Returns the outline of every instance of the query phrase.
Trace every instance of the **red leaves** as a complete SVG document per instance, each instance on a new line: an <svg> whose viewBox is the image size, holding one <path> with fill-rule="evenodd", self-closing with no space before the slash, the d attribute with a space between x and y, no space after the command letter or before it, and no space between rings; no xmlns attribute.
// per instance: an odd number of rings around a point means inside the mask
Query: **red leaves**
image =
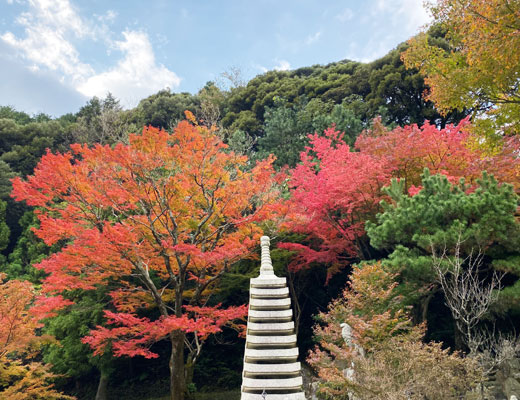
<svg viewBox="0 0 520 400"><path fill-rule="evenodd" d="M37 296L35 299L35 303L30 310L31 314L37 318L37 320L42 320L42 319L51 317L56 315L58 311L68 306L73 304L73 302L64 298L60 295L48 297L44 296Z"/></svg>
<svg viewBox="0 0 520 400"><path fill-rule="evenodd" d="M110 345L115 356L142 356L146 358L155 358L159 356L149 349L152 344L166 337L172 331L182 331L186 333L193 333L203 339L212 334L220 332L225 325L233 325L233 321L244 318L247 313L247 306L233 307L226 309L221 309L217 307L207 307L185 306L186 313L179 317L174 316L162 317L154 321L147 318L139 318L132 314L126 313L117 313L105 311L108 325L119 325L109 328L98 326L90 332L90 335L81 340L95 350L93 354L103 354Z"/></svg>
<svg viewBox="0 0 520 400"><path fill-rule="evenodd" d="M406 187L420 184L423 168L428 168L432 174L440 173L446 175L450 181L457 183L463 176L470 184L479 178L484 170L493 175L500 181L512 183L518 186L518 176L520 163L516 154L520 148L518 138L505 138L498 146L499 150L492 154L486 153L469 133L469 116L457 125L449 125L440 130L427 121L420 128L416 124L403 127L398 127L391 131L379 132L368 132L358 137L355 147L362 152L386 161L394 169L394 176L406 180Z"/></svg>
<svg viewBox="0 0 520 400"><path fill-rule="evenodd" d="M86 340L97 352L104 351L109 342L117 355L155 357L148 347L173 331L181 331L204 339L227 324L237 328L232 321L243 316L246 311L243 307L226 309L182 307L188 304L206 304L221 275L229 264L248 255L262 234L258 222L275 217L280 207L278 185L281 176L276 176L272 167L272 158L260 162L251 170L246 170L247 157L224 151L227 147L218 136L193 121L179 123L173 134L152 127L144 128L142 134L129 136L129 145L118 143L115 147L101 146L71 145L71 152L64 154L46 154L28 180L14 179L13 197L39 208L40 227L35 233L49 245L63 243L62 249L36 266L48 273L41 288L45 296L39 299L35 312L43 318L72 303L66 299L71 291L92 290L109 284L113 304L106 313L110 327L98 326ZM157 316L150 319L139 317L145 312ZM170 311L183 309L181 314Z"/></svg>
<svg viewBox="0 0 520 400"><path fill-rule="evenodd" d="M82 339L82 341L94 349L94 355L103 354L110 345L114 356L121 356L126 355L131 357L139 355L148 358L155 358L159 356L147 349L148 347L165 336L168 332L160 321L153 323L147 318L139 318L132 314L126 313L115 313L105 310L108 325L121 325L120 327L108 328L102 326L98 326L91 331L91 335Z"/></svg>
<svg viewBox="0 0 520 400"><path fill-rule="evenodd" d="M299 257L296 261L308 266L311 262L342 263L358 254L359 250L354 242L364 234L364 222L378 211L378 204L382 196L380 189L389 182L392 169L386 161L358 152L351 152L349 146L342 142L340 133L330 128L324 132L324 136L310 135L310 147L301 155L302 163L293 170L290 179L291 194L290 207L292 211L289 227L296 232L309 233L309 241L317 242L318 250L303 245L285 244L283 248L299 250ZM292 268L301 267L300 263L292 263Z"/></svg>
<svg viewBox="0 0 520 400"><path fill-rule="evenodd" d="M245 330L245 324L236 324L235 321L239 320L243 321L248 312L248 306L244 305L236 307L230 307L226 309L221 309L219 305L212 307L184 306L185 310L192 315L196 322L191 329L198 334L197 335L205 338L210 334L220 332L223 326L228 325L241 331ZM185 330L188 332L191 330Z"/></svg>
<svg viewBox="0 0 520 400"><path fill-rule="evenodd" d="M389 131L376 121L374 129L359 136L356 142L357 152L353 152L342 140L342 134L329 127L322 136L310 135L310 146L301 155L301 164L292 170L290 176L291 198L289 202L290 216L289 228L295 232L307 234L306 244L281 244L282 248L296 251L297 255L291 263L291 268L298 269L315 262L329 264L329 273L347 264L350 260L363 257L364 224L380 211L379 203L383 196L381 188L389 184L391 176L405 180L405 188L413 195L420 190L421 175L426 167L432 174L442 173L455 183L464 177L469 184L474 183L481 175L483 170L493 174L499 181L511 183L520 188L520 141L517 137L505 138L498 146L499 150L491 155L478 146L468 132L468 118L457 125L449 125L444 129L439 130L433 125L427 122L421 127L414 125L399 127Z"/></svg>

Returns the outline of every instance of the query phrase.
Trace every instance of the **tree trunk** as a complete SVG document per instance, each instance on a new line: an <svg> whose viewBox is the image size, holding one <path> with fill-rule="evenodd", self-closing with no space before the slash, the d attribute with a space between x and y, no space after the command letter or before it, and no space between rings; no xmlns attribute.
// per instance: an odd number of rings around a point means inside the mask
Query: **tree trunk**
<svg viewBox="0 0 520 400"><path fill-rule="evenodd" d="M465 340L465 336L462 332L457 325L457 324L454 320L453 323L453 329L454 337L455 349L458 350L466 350L467 348Z"/></svg>
<svg viewBox="0 0 520 400"><path fill-rule="evenodd" d="M296 293L294 283L294 279L296 279L295 274L288 271L288 275L287 280L289 286L290 292L289 294L292 299L293 314L295 335L298 335L299 330L299 326L301 314L301 308L299 302L298 297Z"/></svg>
<svg viewBox="0 0 520 400"><path fill-rule="evenodd" d="M418 304L414 308L412 313L412 317L414 325L422 323L428 320L427 319L430 304L435 294L436 290L431 290L427 295L420 299Z"/></svg>
<svg viewBox="0 0 520 400"><path fill-rule="evenodd" d="M423 302L422 305L421 322L423 322L427 321L427 319L429 308L430 303L434 296L434 292L432 290L426 297Z"/></svg>
<svg viewBox="0 0 520 400"><path fill-rule="evenodd" d="M105 374L101 372L96 395L95 400L107 400L107 390L109 378L109 375Z"/></svg>
<svg viewBox="0 0 520 400"><path fill-rule="evenodd" d="M184 333L177 331L170 333L171 353L169 362L170 376L170 400L184 400L185 398L186 389L184 357Z"/></svg>
<svg viewBox="0 0 520 400"><path fill-rule="evenodd" d="M193 358L192 354L188 355L187 360L185 366L185 370L186 382L187 388L189 384L193 382L194 371L195 363L193 359ZM186 395L187 400L191 400L194 398L192 393L187 392L187 397Z"/></svg>

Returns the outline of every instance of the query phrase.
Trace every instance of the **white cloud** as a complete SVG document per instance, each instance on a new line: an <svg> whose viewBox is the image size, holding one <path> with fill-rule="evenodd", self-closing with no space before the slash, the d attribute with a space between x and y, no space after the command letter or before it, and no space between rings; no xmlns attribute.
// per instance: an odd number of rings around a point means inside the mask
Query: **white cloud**
<svg viewBox="0 0 520 400"><path fill-rule="evenodd" d="M268 68L267 68L264 66L259 64L255 64L254 62L253 66L254 68L259 70L263 73L264 73L268 72Z"/></svg>
<svg viewBox="0 0 520 400"><path fill-rule="evenodd" d="M84 21L78 15L68 0L29 0L29 5L33 8L31 12L22 13L17 21L28 28L29 23L36 23L45 25L56 30L60 33L67 31L71 31L79 37L94 35L93 29Z"/></svg>
<svg viewBox="0 0 520 400"><path fill-rule="evenodd" d="M422 1L414 0L402 0L403 4L402 9L408 11L404 11L410 19L409 26L411 25L417 27L423 26L431 21L431 16L424 6Z"/></svg>
<svg viewBox="0 0 520 400"><path fill-rule="evenodd" d="M286 71L291 69L291 66L289 62L285 60L281 60L275 59L274 61L278 63L278 64L274 66L270 69L262 65L254 63L252 64L253 68L259 70L263 73L274 70L279 71Z"/></svg>
<svg viewBox="0 0 520 400"><path fill-rule="evenodd" d="M344 23L347 21L352 19L354 15L353 11L349 8L345 8L342 12L336 15L335 18L341 22Z"/></svg>
<svg viewBox="0 0 520 400"><path fill-rule="evenodd" d="M344 58L362 62L371 62L378 58L383 56L398 43L403 41L416 34L421 27L431 21L431 18L422 4L422 0L376 0L370 12L361 17L359 21L365 25L370 25L372 28L372 35L367 37L362 43L351 42Z"/></svg>
<svg viewBox="0 0 520 400"><path fill-rule="evenodd" d="M145 32L123 31L124 41L114 41L106 23L114 20L117 16L116 12L109 10L102 16L97 16L95 23L81 17L76 11L69 0L27 0L29 10L20 14L16 21L24 28L25 37L18 37L10 31L0 35L1 40L15 49L26 63L26 67L33 71L41 70L54 71L59 81L76 89L79 93L89 96L105 96L108 91L121 99L123 105L132 106L141 98L166 87L175 88L181 83L179 77L163 65L157 63L151 42ZM106 50L114 49L122 52L123 56L115 66L104 71L95 71L91 65L81 59L81 55L76 46L87 40L99 42L107 46Z"/></svg>
<svg viewBox="0 0 520 400"><path fill-rule="evenodd" d="M373 14L379 14L383 13L386 15L390 15L394 26L401 26L403 22L410 34L415 34L418 29L428 23L432 19L423 5L423 0L378 0L374 9Z"/></svg>
<svg viewBox="0 0 520 400"><path fill-rule="evenodd" d="M156 47L159 48L159 49L169 44L170 42L170 41L167 36L159 33L155 35L156 41L155 39Z"/></svg>
<svg viewBox="0 0 520 400"><path fill-rule="evenodd" d="M280 60L278 64L279 65L274 66L274 70L279 71L285 71L290 70L291 67L289 62L285 60Z"/></svg>
<svg viewBox="0 0 520 400"><path fill-rule="evenodd" d="M113 22L116 18L118 15L118 13L116 11L112 10L108 10L105 14L96 16L99 21L102 22Z"/></svg>
<svg viewBox="0 0 520 400"><path fill-rule="evenodd" d="M146 33L134 31L123 31L124 40L116 42L115 45L124 55L117 65L109 70L89 77L85 82L78 86L78 91L87 96L93 96L104 97L109 91L122 100L122 104L129 106L136 100L166 87L175 88L180 84L180 78L173 72L167 69L164 65L156 63L154 51Z"/></svg>
<svg viewBox="0 0 520 400"><path fill-rule="evenodd" d="M51 70L63 73L73 82L78 82L93 72L90 66L80 61L78 50L65 38L70 35L81 38L93 35L93 31L79 18L67 0L30 0L31 11L23 13L17 18L17 22L25 27L25 38L19 40L12 32L7 32L0 36L3 41L20 51L22 55L34 65L43 66Z"/></svg>
<svg viewBox="0 0 520 400"><path fill-rule="evenodd" d="M0 38L10 45L19 50L24 54L25 58L38 65L44 66L51 70L62 72L69 77L73 82L77 82L93 72L92 68L88 65L83 63L79 60L79 54L71 43L63 39L61 35L55 31L45 26L35 26L31 28L31 33L24 39L18 39L10 32L3 34Z"/></svg>
<svg viewBox="0 0 520 400"><path fill-rule="evenodd" d="M320 32L322 31L319 31L312 35L310 35L306 38L305 43L308 45L310 45L316 42L320 39L322 33Z"/></svg>

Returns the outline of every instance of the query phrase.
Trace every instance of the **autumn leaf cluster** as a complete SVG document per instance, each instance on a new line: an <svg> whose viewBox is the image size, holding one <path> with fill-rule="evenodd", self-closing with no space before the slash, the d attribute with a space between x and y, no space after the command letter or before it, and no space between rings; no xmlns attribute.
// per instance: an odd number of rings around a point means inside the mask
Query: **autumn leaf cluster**
<svg viewBox="0 0 520 400"><path fill-rule="evenodd" d="M460 353L451 353L439 343L423 343L424 326L418 325L414 326L395 291L395 276L387 272L381 263L359 266L352 272L350 284L341 297L330 304L328 311L319 314L319 322L314 329L318 345L311 351L307 360L318 372L321 381L318 392L325 399L349 399L353 396L360 399L393 399L398 400L431 398L458 399L477 384L481 378L481 372L474 360L462 357ZM352 343L347 343L342 335L341 322L347 322L352 328Z"/></svg>

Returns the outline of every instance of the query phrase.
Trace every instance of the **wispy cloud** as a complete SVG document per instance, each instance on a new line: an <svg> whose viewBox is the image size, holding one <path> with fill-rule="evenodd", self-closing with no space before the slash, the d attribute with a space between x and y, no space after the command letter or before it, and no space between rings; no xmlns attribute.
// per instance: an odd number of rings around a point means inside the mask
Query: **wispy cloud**
<svg viewBox="0 0 520 400"><path fill-rule="evenodd" d="M310 35L308 36L305 41L305 44L310 45L316 43L320 38L323 32L319 31L312 35Z"/></svg>
<svg viewBox="0 0 520 400"><path fill-rule="evenodd" d="M80 19L67 0L58 0L51 2L40 0L35 0L30 3L30 11L22 13L16 21L25 28L25 37L21 39L17 38L12 32L7 32L0 36L3 41L20 51L24 58L31 63L33 67L44 67L64 74L74 83L78 82L93 73L93 69L87 64L80 61L79 52L66 37L82 38L94 35L93 31Z"/></svg>
<svg viewBox="0 0 520 400"><path fill-rule="evenodd" d="M112 22L117 18L118 14L116 11L112 10L108 10L105 14L97 16L97 19L102 22Z"/></svg>
<svg viewBox="0 0 520 400"><path fill-rule="evenodd" d="M281 60L275 59L274 62L276 63L273 67L269 68L265 67L264 65L253 63L252 65L255 69L259 70L263 73L265 73L271 70L282 71L286 71L291 69L291 67L290 63L286 60Z"/></svg>
<svg viewBox="0 0 520 400"><path fill-rule="evenodd" d="M374 15L383 13L386 15L391 16L393 26L400 26L404 25L413 35L418 28L428 23L431 19L431 17L428 13L423 5L423 2L419 0L378 0L373 11Z"/></svg>
<svg viewBox="0 0 520 400"><path fill-rule="evenodd" d="M120 41L111 38L118 35L111 33L106 25L118 16L112 9L97 18L96 24L80 16L69 0L29 0L27 11L20 14L16 22L24 28L24 37L17 37L13 32L6 32L0 35L0 39L15 49L30 69L53 71L62 83L71 86L81 93L88 96L103 96L109 91L121 99L124 105L133 106L138 99L168 86L173 89L179 85L180 79L175 73L156 61L152 45L146 33L128 30L122 33L124 40ZM97 71L88 62L84 62L76 45L87 41L94 41L106 46L107 50L114 49L120 51L123 55L116 65L104 71Z"/></svg>
<svg viewBox="0 0 520 400"><path fill-rule="evenodd" d="M345 54L345 58L363 62L370 62L378 58L383 56L398 43L417 33L418 29L431 21L431 17L423 6L421 0L375 0L370 9L370 11L362 15L359 20L363 25L372 27L373 36L368 36L363 40L351 41Z"/></svg>
<svg viewBox="0 0 520 400"><path fill-rule="evenodd" d="M285 60L279 60L277 65L274 66L274 70L279 71L286 71L291 69L291 66L289 62Z"/></svg>
<svg viewBox="0 0 520 400"><path fill-rule="evenodd" d="M349 8L344 8L340 13L335 16L336 19L343 23L347 21L352 19L354 15L353 11Z"/></svg>
<svg viewBox="0 0 520 400"><path fill-rule="evenodd" d="M264 66L259 64L254 63L252 64L255 69L259 70L263 73L269 72L268 71L269 69Z"/></svg>

